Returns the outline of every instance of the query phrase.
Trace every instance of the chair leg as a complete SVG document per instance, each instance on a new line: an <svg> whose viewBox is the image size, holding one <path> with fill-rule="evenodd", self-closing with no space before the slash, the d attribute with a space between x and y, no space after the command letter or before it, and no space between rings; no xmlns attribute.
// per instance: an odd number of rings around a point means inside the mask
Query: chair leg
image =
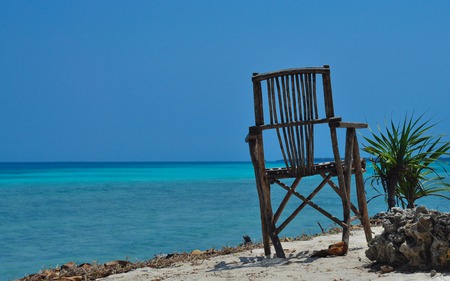
<svg viewBox="0 0 450 281"><path fill-rule="evenodd" d="M270 256L271 252L269 231L267 226L265 213L264 206L264 202L262 193L261 188L262 187L258 186L258 194L260 206L261 227L262 229L262 236L264 248L265 256Z"/></svg>
<svg viewBox="0 0 450 281"><path fill-rule="evenodd" d="M355 134L355 139L353 149L353 153L356 160L355 163L355 177L357 197L361 223L364 229L366 240L369 243L372 239L372 235L370 222L368 214L367 202L365 192L364 182L361 164L360 160L359 147L356 135Z"/></svg>
<svg viewBox="0 0 450 281"><path fill-rule="evenodd" d="M285 258L285 254L278 236L275 232L275 228L273 226L273 230L271 233L271 239L275 249L276 255L279 258Z"/></svg>
<svg viewBox="0 0 450 281"><path fill-rule="evenodd" d="M330 127L330 134L332 142L333 151L335 162L338 181L339 191L339 196L341 197L343 208L344 223L342 239L348 246L349 238L350 214L350 205L347 194L348 194L346 187L346 178L344 174L344 168L341 163L340 153L339 152L337 138L336 128Z"/></svg>
<svg viewBox="0 0 450 281"><path fill-rule="evenodd" d="M350 204L350 200L349 195L345 190L342 195L341 200L342 198L343 210L343 220L345 225L343 228L342 241L349 245L349 240L351 223Z"/></svg>
<svg viewBox="0 0 450 281"><path fill-rule="evenodd" d="M372 235L370 222L368 214L367 204L364 187L364 183L362 173L361 171L355 173L355 175L356 181L358 206L360 215L360 221L363 226L364 231L365 233L366 241L369 242L372 240Z"/></svg>
<svg viewBox="0 0 450 281"><path fill-rule="evenodd" d="M283 249L280 240L276 231L276 228L274 218L271 201L270 188L270 184L266 181L261 181L261 192L263 201L265 222L266 222L266 228L268 235L269 235L275 250L277 258L285 258L284 250Z"/></svg>
<svg viewBox="0 0 450 281"><path fill-rule="evenodd" d="M270 256L271 252L269 238L271 239L276 252L277 257L284 258L285 256L280 241L276 232L275 222L272 210L270 191L270 185L265 175L265 168L263 160L262 139L259 137L249 141L250 152L254 168L257 188L260 206L261 221L262 227L262 235L264 246L265 255Z"/></svg>
<svg viewBox="0 0 450 281"><path fill-rule="evenodd" d="M276 228L272 209L270 193L270 187L268 183L262 179L258 185L258 193L260 201L261 224L262 226L262 235L264 247L264 251L266 256L271 256L270 240L271 240L276 252L276 256L280 258L285 258L285 254L278 236L276 232Z"/></svg>
<svg viewBox="0 0 450 281"><path fill-rule="evenodd" d="M285 254L281 244L281 242L276 232L275 224L272 222L268 227L270 237L275 250L276 256L279 258L285 258ZM272 215L272 220L273 222L273 217Z"/></svg>
<svg viewBox="0 0 450 281"><path fill-rule="evenodd" d="M342 196L343 212L344 222L346 226L344 227L343 232L342 240L349 246L349 239L351 223L351 215L350 217L351 203L350 199L351 183L352 163L354 160L353 149L356 132L354 128L348 128L346 132L345 162L343 172L344 184L341 188Z"/></svg>

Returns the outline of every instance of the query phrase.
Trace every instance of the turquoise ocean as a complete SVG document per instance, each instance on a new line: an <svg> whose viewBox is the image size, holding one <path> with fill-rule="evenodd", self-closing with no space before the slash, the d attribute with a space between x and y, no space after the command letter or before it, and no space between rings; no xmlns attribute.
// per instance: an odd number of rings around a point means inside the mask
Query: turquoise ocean
<svg viewBox="0 0 450 281"><path fill-rule="evenodd" d="M134 260L147 260L159 254L234 246L243 242L243 235L249 235L253 241L261 241L259 209L252 164L248 162L114 163L90 163L0 163L0 280L13 280L46 268L52 268L70 261L78 263L89 262L105 262L119 259ZM335 226L314 209L307 207L282 233L283 237L320 233L319 223L326 229ZM325 188L313 201L321 206L325 206L336 216L341 217L341 202L330 188ZM450 206L447 200L437 197L430 197L417 202L430 208L450 212ZM386 210L384 199L380 197L371 201L368 206L370 215ZM303 179L300 189L306 192L316 187L322 178L312 177ZM273 188L274 200L280 200L285 193L280 188ZM377 194L366 182L367 198ZM287 208L292 210L297 200L293 198ZM369 167L365 177L372 175Z"/></svg>

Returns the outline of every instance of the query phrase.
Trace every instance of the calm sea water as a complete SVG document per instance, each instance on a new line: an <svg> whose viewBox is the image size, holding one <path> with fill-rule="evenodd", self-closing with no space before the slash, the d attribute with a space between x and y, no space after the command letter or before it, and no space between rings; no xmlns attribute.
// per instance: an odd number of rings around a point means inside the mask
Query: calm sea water
<svg viewBox="0 0 450 281"><path fill-rule="evenodd" d="M146 260L158 254L233 246L243 242L242 235L248 235L254 240L261 240L258 200L251 163L238 163L0 163L0 280L11 280L71 261L78 262L104 262L117 259ZM281 234L286 236L319 233L318 221L325 228L335 226L313 209L307 207ZM328 208L335 215L341 217L340 199L329 189L316 197L315 202ZM424 199L419 203L435 209L450 212L448 201L435 197ZM383 198L369 202L369 211L371 215L386 209ZM305 190L314 188L320 181L319 176L303 180ZM284 194L280 188L274 190L275 199L280 201ZM376 194L367 183L368 197ZM287 210L295 208L292 203Z"/></svg>

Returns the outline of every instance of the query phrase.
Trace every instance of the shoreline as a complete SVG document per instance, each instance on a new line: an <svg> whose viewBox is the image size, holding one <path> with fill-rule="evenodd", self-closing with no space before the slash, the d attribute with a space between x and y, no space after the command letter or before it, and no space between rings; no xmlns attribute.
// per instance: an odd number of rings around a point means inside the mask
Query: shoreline
<svg viewBox="0 0 450 281"><path fill-rule="evenodd" d="M102 278L117 274L125 273L142 268L153 268L155 269L173 267L183 263L195 262L220 256L232 255L243 252L257 250L263 248L263 243L258 240L255 244L250 239L249 243L243 243L233 246L224 246L220 249L211 248L203 251L197 249L190 252L174 252L166 254L155 255L152 259L132 262L125 260L116 260L103 263L94 262L77 264L71 261L59 266L53 268L51 267L41 269L38 273L29 274L19 279L13 279L20 281L25 281L46 280L58 278L66 280L77 280L82 277L91 280ZM293 237L280 237L282 242L303 241L311 240L315 237L334 234L342 234L342 229L336 227L331 228L326 231L322 229L322 233L310 234L304 234ZM358 225L353 227L359 228Z"/></svg>
<svg viewBox="0 0 450 281"><path fill-rule="evenodd" d="M429 272L391 272L383 273L373 268L373 263L364 255L368 245L365 240L364 233L361 229L351 230L349 250L346 256L331 256L323 258L310 258L314 251L328 248L328 246L341 240L341 234L324 234L305 241L282 242L287 258L283 259L273 258L265 258L263 248L259 248L222 256L217 256L191 262L178 263L166 268L142 268L121 274L112 275L98 280L105 281L133 281L156 280L209 280L213 281L220 280L324 280L376 280L395 281L418 280L450 280L450 274L437 272L434 276ZM382 232L382 227L376 226L371 229L376 235Z"/></svg>
<svg viewBox="0 0 450 281"><path fill-rule="evenodd" d="M274 250L270 258L265 257L262 243L245 246L228 247L218 250L210 249L205 251L195 250L190 253L176 253L163 256L158 256L148 261L132 263L127 261L115 261L97 265L68 263L57 269L48 269L36 274L30 275L19 280L56 280L75 281L88 280L111 281L176 280L209 280L213 281L224 280L331 280L341 281L346 280L377 280L396 281L419 280L450 280L450 273L445 273L390 271L385 272L366 257L365 252L368 247L363 230L357 226L351 229L349 250L346 256L311 257L316 251L327 249L329 245L341 241L342 232L336 232L293 238L285 238L282 243L286 254L286 259L274 258ZM381 226L372 226L372 231L376 236L384 230ZM91 272L86 276L85 272ZM65 274L71 272L70 276Z"/></svg>
<svg viewBox="0 0 450 281"><path fill-rule="evenodd" d="M381 280L392 281L421 280L450 280L450 275L446 273L438 273L433 276L430 272L389 272L383 273L375 268L372 263L365 255L367 244L365 240L364 233L361 229L351 230L349 250L346 256L331 256L323 258L312 258L311 256L315 251L328 248L328 246L341 240L341 233L335 234L326 234L315 236L311 239L288 242L282 242L287 258L283 259L264 257L264 252L262 247L234 253L175 263L168 267L160 268L154 268L148 267L135 269L126 273L116 274L97 280L108 281L174 280L315 280ZM371 228L375 235L382 232L382 227L376 226Z"/></svg>

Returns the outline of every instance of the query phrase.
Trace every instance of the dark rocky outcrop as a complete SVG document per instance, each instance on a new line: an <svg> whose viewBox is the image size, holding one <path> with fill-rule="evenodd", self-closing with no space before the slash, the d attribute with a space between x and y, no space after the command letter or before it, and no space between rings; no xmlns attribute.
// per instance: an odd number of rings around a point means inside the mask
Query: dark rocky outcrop
<svg viewBox="0 0 450 281"><path fill-rule="evenodd" d="M378 263L389 265L396 268L400 267L408 269L450 271L450 213L444 213L428 209L422 206L413 209L408 209L392 208L391 212L378 214L373 218L383 222L382 223L384 230L381 234L376 236L370 243L366 255L369 259Z"/></svg>

